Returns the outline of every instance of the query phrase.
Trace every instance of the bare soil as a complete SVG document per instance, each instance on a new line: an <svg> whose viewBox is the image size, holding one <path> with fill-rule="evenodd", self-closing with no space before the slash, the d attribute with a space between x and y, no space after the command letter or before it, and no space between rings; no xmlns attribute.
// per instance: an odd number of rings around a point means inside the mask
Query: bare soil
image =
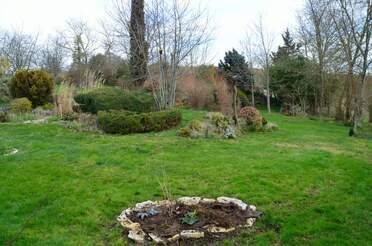
<svg viewBox="0 0 372 246"><path fill-rule="evenodd" d="M247 219L250 218L259 218L262 213L248 209L243 211L233 204L225 204L216 202L211 204L204 204L200 203L194 206L188 206L176 203L170 207L166 206L157 207L156 211L160 213L156 215L148 218L140 219L135 212L128 216L131 221L139 223L143 231L148 234L153 233L163 239L170 238L184 230L194 230L203 231L205 236L201 239L195 240L180 241L175 244L188 245L202 243L204 246L207 242L211 242L222 239L236 232L238 229L237 227L246 225ZM182 218L189 212L194 212L195 210L197 214L198 222L192 225L182 223ZM207 228L212 226L221 227L228 229L233 227L237 229L231 233L211 233L207 231Z"/></svg>

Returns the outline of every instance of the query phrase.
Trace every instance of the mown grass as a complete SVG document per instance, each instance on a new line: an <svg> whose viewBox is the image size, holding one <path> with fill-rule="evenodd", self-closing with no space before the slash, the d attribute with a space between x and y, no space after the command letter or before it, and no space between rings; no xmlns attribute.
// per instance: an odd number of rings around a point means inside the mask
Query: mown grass
<svg viewBox="0 0 372 246"><path fill-rule="evenodd" d="M0 245L125 245L130 244L122 234L122 229L116 224L115 219L122 209L141 201L163 199L159 182L166 183L173 196L202 196L209 197L228 196L237 197L257 206L265 214L253 229L246 231L239 236L217 243L217 245L268 245L272 244L297 245L365 245L372 244L372 141L347 137L348 128L336 123L289 117L273 114L268 119L279 124L280 131L272 133L253 133L236 140L201 139L193 140L176 137L176 130L159 133L139 134L124 136L115 136L85 133L75 133L56 124L36 125L0 124L0 150L18 148L20 152L13 156L0 156ZM185 110L183 126L192 119L204 117L205 112Z"/></svg>

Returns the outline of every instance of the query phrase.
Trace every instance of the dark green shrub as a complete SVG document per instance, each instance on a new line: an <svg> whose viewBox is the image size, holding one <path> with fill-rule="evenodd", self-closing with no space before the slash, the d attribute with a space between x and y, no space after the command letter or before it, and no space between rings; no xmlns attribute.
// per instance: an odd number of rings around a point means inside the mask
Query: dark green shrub
<svg viewBox="0 0 372 246"><path fill-rule="evenodd" d="M124 91L119 88L115 87L103 87L89 92L77 95L74 99L80 106L81 111L95 114L99 111L116 110L125 110L137 112L151 112L154 108L154 102L153 97L151 94L141 91Z"/></svg>
<svg viewBox="0 0 372 246"><path fill-rule="evenodd" d="M181 112L173 110L156 112L142 113L129 112L127 111L111 110L113 111L98 111L98 125L100 129L107 133L116 134L143 133L143 132L160 131L169 129L176 126L180 123L181 119Z"/></svg>
<svg viewBox="0 0 372 246"><path fill-rule="evenodd" d="M11 109L12 112L19 113L23 113L30 112L32 109L32 103L28 98L24 97L22 98L18 98L13 100L10 105Z"/></svg>
<svg viewBox="0 0 372 246"><path fill-rule="evenodd" d="M9 79L7 78L0 79L0 103L5 103L9 102L10 98L9 87L8 89Z"/></svg>
<svg viewBox="0 0 372 246"><path fill-rule="evenodd" d="M9 118L7 110L3 109L0 109L0 123L4 123L9 121Z"/></svg>
<svg viewBox="0 0 372 246"><path fill-rule="evenodd" d="M63 114L61 118L61 120L66 121L73 121L78 119L78 114L74 112L67 112Z"/></svg>
<svg viewBox="0 0 372 246"><path fill-rule="evenodd" d="M13 98L20 98L25 97L29 99L32 103L33 107L41 106L47 103L52 101L52 95L54 87L54 82L52 76L46 72L42 70L18 70L15 74L11 79L9 87L10 87L10 92Z"/></svg>
<svg viewBox="0 0 372 246"><path fill-rule="evenodd" d="M44 110L54 110L55 109L55 105L52 103L47 103L43 105L40 107Z"/></svg>
<svg viewBox="0 0 372 246"><path fill-rule="evenodd" d="M184 137L191 137L192 135L192 129L191 129L188 127L184 127L180 129L178 133L179 136Z"/></svg>
<svg viewBox="0 0 372 246"><path fill-rule="evenodd" d="M251 101L250 100L244 91L243 91L239 89L238 88L237 95L240 101L241 105L241 107L251 106L249 105L251 105Z"/></svg>

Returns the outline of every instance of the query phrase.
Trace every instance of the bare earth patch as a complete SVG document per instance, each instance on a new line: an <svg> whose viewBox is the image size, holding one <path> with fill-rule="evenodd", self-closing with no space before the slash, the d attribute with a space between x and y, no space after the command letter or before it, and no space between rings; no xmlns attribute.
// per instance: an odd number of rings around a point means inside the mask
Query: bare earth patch
<svg viewBox="0 0 372 246"><path fill-rule="evenodd" d="M224 238L239 231L241 228L252 227L256 220L262 213L256 211L256 206L249 205L240 200L234 198L222 197L215 199L209 199L197 197L184 197L171 202L167 200L155 202L149 201L136 204L135 207L124 210L118 218L119 223L128 231L128 237L138 243L154 242L160 244L174 244L183 243L188 246L187 242L200 243L205 245Z"/></svg>

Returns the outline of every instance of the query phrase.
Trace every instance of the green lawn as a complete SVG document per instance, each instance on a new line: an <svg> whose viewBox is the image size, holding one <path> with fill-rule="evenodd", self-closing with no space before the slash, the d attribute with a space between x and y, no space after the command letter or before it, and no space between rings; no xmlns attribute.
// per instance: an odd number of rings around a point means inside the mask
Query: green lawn
<svg viewBox="0 0 372 246"><path fill-rule="evenodd" d="M372 141L347 137L348 128L336 123L289 117L273 114L268 119L279 124L280 131L272 133L253 133L236 140L201 139L193 140L176 137L176 130L158 133L115 136L73 132L56 124L42 125L32 125L0 124L0 151L16 147L20 152L13 156L0 156L0 245L122 245L130 244L123 235L121 229L115 222L122 209L141 201L162 199L160 182L167 183L173 196L198 196L211 197L226 196L237 197L254 205L265 214L254 228L243 232L239 237L218 243L218 245L244 245L248 244L267 245L273 244L294 245L372 245ZM203 117L204 112L184 111L184 124L191 119Z"/></svg>

